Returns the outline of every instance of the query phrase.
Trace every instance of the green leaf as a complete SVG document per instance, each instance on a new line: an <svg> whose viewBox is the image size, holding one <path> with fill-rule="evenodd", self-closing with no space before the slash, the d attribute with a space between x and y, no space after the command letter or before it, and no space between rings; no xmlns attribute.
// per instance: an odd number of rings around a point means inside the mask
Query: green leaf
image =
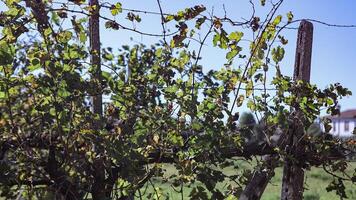
<svg viewBox="0 0 356 200"><path fill-rule="evenodd" d="M227 33L222 29L221 28L220 41L219 39L220 43L219 47L223 49L227 49L228 48L228 44L229 40L227 36Z"/></svg>
<svg viewBox="0 0 356 200"><path fill-rule="evenodd" d="M7 65L12 64L14 57L15 51L13 46L4 42L1 42L0 45L0 65Z"/></svg>
<svg viewBox="0 0 356 200"><path fill-rule="evenodd" d="M174 15L167 15L164 20L164 22L168 22L174 19Z"/></svg>
<svg viewBox="0 0 356 200"><path fill-rule="evenodd" d="M235 40L236 42L240 41L244 34L242 33L244 32L235 31L237 32L233 32L229 34L228 38L231 40Z"/></svg>
<svg viewBox="0 0 356 200"><path fill-rule="evenodd" d="M119 3L115 3L117 4L111 6L110 11L111 9L111 13L114 17L115 16L120 13L122 12L122 4L118 2Z"/></svg>
<svg viewBox="0 0 356 200"><path fill-rule="evenodd" d="M229 61L233 59L238 53L239 52L235 49L232 50L226 54L226 59L230 60Z"/></svg>
<svg viewBox="0 0 356 200"><path fill-rule="evenodd" d="M178 89L177 85L172 85L174 86L170 86L164 89L165 92L170 93L175 93L179 90Z"/></svg>
<svg viewBox="0 0 356 200"><path fill-rule="evenodd" d="M250 100L247 102L247 106L251 111L252 109L252 111L256 109L256 106L254 102L252 101L254 100Z"/></svg>
<svg viewBox="0 0 356 200"><path fill-rule="evenodd" d="M214 47L218 45L217 44L220 39L220 34L218 33L216 33L213 38L213 43Z"/></svg>
<svg viewBox="0 0 356 200"><path fill-rule="evenodd" d="M254 82L250 81L246 84L246 89L245 87L246 93L246 97L248 97L252 94L253 90L253 83Z"/></svg>
<svg viewBox="0 0 356 200"><path fill-rule="evenodd" d="M31 60L31 64L34 65L39 65L40 64L40 60L37 58L35 58Z"/></svg>
<svg viewBox="0 0 356 200"><path fill-rule="evenodd" d="M329 98L327 98L326 102L328 106L333 105L334 102L333 99Z"/></svg>
<svg viewBox="0 0 356 200"><path fill-rule="evenodd" d="M59 96L63 98L67 97L71 95L71 93L64 88L60 88L58 91L58 96Z"/></svg>
<svg viewBox="0 0 356 200"><path fill-rule="evenodd" d="M51 116L56 116L56 109L54 108L50 108L49 112Z"/></svg>
<svg viewBox="0 0 356 200"><path fill-rule="evenodd" d="M189 195L190 199L209 199L208 195L205 188L201 186L196 186L198 187L193 188Z"/></svg>
<svg viewBox="0 0 356 200"><path fill-rule="evenodd" d="M109 72L103 71L101 73L103 78L107 79L105 80L110 80L111 78L111 74Z"/></svg>
<svg viewBox="0 0 356 200"><path fill-rule="evenodd" d="M6 97L6 93L1 91L0 92L0 99L2 99Z"/></svg>
<svg viewBox="0 0 356 200"><path fill-rule="evenodd" d="M158 48L155 53L155 54L159 59L162 55L163 49L162 48Z"/></svg>
<svg viewBox="0 0 356 200"><path fill-rule="evenodd" d="M37 58L33 58L31 61L31 65L29 67L28 65L28 69L31 73L32 72L40 68L41 67L40 62L41 61Z"/></svg>
<svg viewBox="0 0 356 200"><path fill-rule="evenodd" d="M106 60L112 61L114 59L114 55L110 53L105 53L104 55L103 53L103 58Z"/></svg>
<svg viewBox="0 0 356 200"><path fill-rule="evenodd" d="M212 102L208 102L207 104L207 108L210 110L216 109L215 108L216 106L217 105Z"/></svg>
<svg viewBox="0 0 356 200"><path fill-rule="evenodd" d="M85 43L87 40L87 36L85 32L81 32L79 35L79 39L81 43Z"/></svg>
<svg viewBox="0 0 356 200"><path fill-rule="evenodd" d="M231 194L225 199L228 200L238 200L238 198Z"/></svg>
<svg viewBox="0 0 356 200"><path fill-rule="evenodd" d="M200 29L201 25L204 23L207 18L208 17L203 16L205 17L198 18L196 21L195 27L198 29Z"/></svg>
<svg viewBox="0 0 356 200"><path fill-rule="evenodd" d="M284 48L283 48L280 46L277 47L272 49L272 57L274 61L274 62L278 63L283 59L285 52Z"/></svg>
<svg viewBox="0 0 356 200"><path fill-rule="evenodd" d="M184 141L183 137L175 132L171 132L169 135L169 138L170 142L171 142L175 145L182 146L184 145Z"/></svg>
<svg viewBox="0 0 356 200"><path fill-rule="evenodd" d="M197 122L193 122L191 126L192 126L192 129L196 131L200 131L203 127L203 125L201 123Z"/></svg>
<svg viewBox="0 0 356 200"><path fill-rule="evenodd" d="M278 15L278 17L277 15L273 22L273 25L277 25L281 22L282 18L282 15Z"/></svg>
<svg viewBox="0 0 356 200"><path fill-rule="evenodd" d="M67 31L63 31L59 33L57 37L58 37L59 42L64 43L68 43L71 39L73 34L71 33L73 32Z"/></svg>

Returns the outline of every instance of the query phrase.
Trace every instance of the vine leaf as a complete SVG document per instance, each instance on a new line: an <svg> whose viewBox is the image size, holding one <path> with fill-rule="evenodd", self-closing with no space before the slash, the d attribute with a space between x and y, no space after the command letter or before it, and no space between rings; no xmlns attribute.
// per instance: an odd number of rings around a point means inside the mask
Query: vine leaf
<svg viewBox="0 0 356 200"><path fill-rule="evenodd" d="M118 3L115 4L111 6L110 10L112 15L115 16L122 12L122 4L118 2Z"/></svg>

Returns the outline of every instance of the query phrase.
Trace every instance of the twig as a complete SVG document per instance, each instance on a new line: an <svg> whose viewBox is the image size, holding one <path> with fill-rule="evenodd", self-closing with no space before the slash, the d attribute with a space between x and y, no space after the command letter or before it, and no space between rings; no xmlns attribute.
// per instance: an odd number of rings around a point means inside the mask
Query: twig
<svg viewBox="0 0 356 200"><path fill-rule="evenodd" d="M325 164L323 164L323 168L325 172L332 176L342 180L348 181L352 181L351 180L340 176L330 171L326 168Z"/></svg>
<svg viewBox="0 0 356 200"><path fill-rule="evenodd" d="M202 52L203 45L204 45L207 38L210 34L213 27L213 23L211 23L211 24L208 31L201 42L200 43L200 44L198 52L195 63L194 64L192 67L192 102L194 107L195 105L194 99L195 77L195 69L197 66L200 59L201 52ZM194 116L193 117L194 119Z"/></svg>
<svg viewBox="0 0 356 200"><path fill-rule="evenodd" d="M160 0L157 0L157 3L159 7L161 18L161 23L163 35L163 40L165 45L168 45L166 39L166 32L164 20L165 22L165 20L161 5Z"/></svg>
<svg viewBox="0 0 356 200"><path fill-rule="evenodd" d="M145 33L147 32L140 31L134 28L130 28L118 23L114 20L104 16L100 15L99 17L104 20L112 22L118 25L119 27L120 28L124 30L128 30L142 35L156 37L160 37L164 36L163 34ZM74 10L65 8L50 8L49 11L63 11L75 13L82 14L87 16L91 16L92 15L83 11ZM164 35L166 36L170 36L175 34L179 32L180 31L176 31L169 34Z"/></svg>
<svg viewBox="0 0 356 200"><path fill-rule="evenodd" d="M268 26L265 26L261 33L260 35L259 33L259 37L257 37L258 40L256 45L255 45L251 55L249 58L249 59L242 74L242 77L244 77L247 72L248 67L250 64L252 60L252 59L256 52L260 43L262 40L262 36L266 30ZM240 81L237 89L233 103L230 110L230 112L231 114L233 110L237 100L240 88L241 88L242 82L243 81ZM275 13L281 4L282 4L283 0L281 0L277 3L279 4L273 8L271 14L270 18L267 20L267 18L265 19L268 21L267 24L271 21Z"/></svg>

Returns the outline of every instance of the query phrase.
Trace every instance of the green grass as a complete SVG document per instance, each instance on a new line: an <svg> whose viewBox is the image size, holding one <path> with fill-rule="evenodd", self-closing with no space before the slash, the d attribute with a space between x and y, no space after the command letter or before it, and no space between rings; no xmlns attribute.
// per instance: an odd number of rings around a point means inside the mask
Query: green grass
<svg viewBox="0 0 356 200"><path fill-rule="evenodd" d="M336 200L340 198L333 191L328 193L325 189L333 179L331 175L327 174L322 168L313 168L305 173L305 183L304 200ZM163 179L178 173L174 166L169 164L164 164L163 167L165 169L164 178L156 178L152 179L152 183L157 189L159 188L162 194L172 200L178 200L182 199L182 194L175 191L172 187L172 183ZM262 200L279 200L280 198L281 183L282 177L282 168L278 167L275 171L275 175L267 187L262 197ZM251 165L246 162L239 161L235 161L233 166L226 167L222 170L224 174L228 175L241 174L241 171L245 169L252 169L254 162ZM345 182L346 192L350 200L356 200L356 184L352 184L351 182ZM141 189L141 194L145 193L141 199L153 199L153 196L147 198L147 194L151 193L154 195L155 191L149 181L146 186ZM194 186L204 185L198 181L192 186L185 185L183 189L183 199L190 199L189 194ZM348 174L352 174L356 168L356 162L350 162L347 170ZM228 181L222 182L224 183L217 184L216 188L225 192ZM136 195L137 196L139 195L138 191ZM0 200L4 199L0 197Z"/></svg>
<svg viewBox="0 0 356 200"><path fill-rule="evenodd" d="M328 185L333 179L333 177L325 172L322 168L313 168L307 171L305 175L305 183L304 200L336 200L340 198L333 191L328 193L325 189ZM283 169L280 167L275 170L275 175L270 182L267 187L262 197L263 200L279 200L280 196L281 184ZM164 182L162 178L157 178L152 181L153 185L157 188L159 187L161 191L164 195L170 199L182 199L182 194L175 191L172 187L170 182ZM252 169L252 166L240 161L236 161L234 165L238 167L238 169L231 167L224 168L223 172L228 175L240 173L242 169ZM345 182L346 190L348 196L350 200L356 199L356 185L349 182ZM167 177L173 174L177 174L177 170L171 165L165 164L164 168L166 171L163 177ZM184 191L183 196L184 199L189 199L189 194L193 187L184 186L183 191ZM350 175L356 167L356 161L350 164L348 171ZM219 190L226 188L227 181L216 185ZM146 195L151 192L154 193L154 190L151 184L149 184L146 189ZM196 182L194 186L202 185L200 182ZM145 187L141 191L142 194L145 190ZM142 199L148 199L145 195Z"/></svg>
<svg viewBox="0 0 356 200"><path fill-rule="evenodd" d="M333 179L333 177L325 172L322 168L312 168L311 170L306 172L305 180L305 184L304 199L307 200L335 200L340 198L333 192L327 192L325 189L328 185ZM268 185L265 192L262 197L263 200L276 200L280 198L281 182L283 172L282 168L277 168L275 177L272 179L271 184ZM346 189L348 196L350 200L356 199L356 189L354 184L353 186L350 182L346 182ZM356 163L351 163L350 170L356 168Z"/></svg>

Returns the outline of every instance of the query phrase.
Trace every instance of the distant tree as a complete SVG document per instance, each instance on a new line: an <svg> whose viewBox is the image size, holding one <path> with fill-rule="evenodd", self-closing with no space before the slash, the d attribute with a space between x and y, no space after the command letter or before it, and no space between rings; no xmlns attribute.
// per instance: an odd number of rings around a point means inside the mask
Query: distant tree
<svg viewBox="0 0 356 200"><path fill-rule="evenodd" d="M239 119L239 124L240 130L239 130L242 136L245 140L246 144L251 145L267 145L270 141L272 138L274 143L278 138L278 134L281 134L277 131L276 131L271 135L267 135L267 134L266 130L263 130L267 127L262 123L265 121L261 120L259 124L256 121L252 113L248 112L244 112Z"/></svg>
<svg viewBox="0 0 356 200"><path fill-rule="evenodd" d="M307 131L307 133L313 136L322 136L320 135L324 134L321 128L321 124L316 122L312 123L309 127Z"/></svg>

